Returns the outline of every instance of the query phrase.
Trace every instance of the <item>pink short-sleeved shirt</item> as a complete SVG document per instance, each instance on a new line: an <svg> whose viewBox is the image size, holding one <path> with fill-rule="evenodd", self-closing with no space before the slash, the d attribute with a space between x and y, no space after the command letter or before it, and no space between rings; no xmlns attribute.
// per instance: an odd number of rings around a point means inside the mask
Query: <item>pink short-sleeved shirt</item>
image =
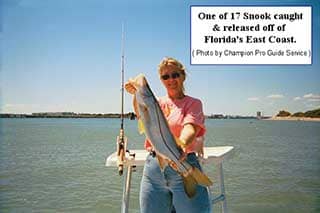
<svg viewBox="0 0 320 213"><path fill-rule="evenodd" d="M167 120L171 131L175 137L179 138L184 125L189 123L196 125L200 127L200 131L198 133L196 137L204 136L206 129L204 123L205 119L202 108L202 104L200 100L186 95L183 99L173 100L168 97L169 96L165 96L158 99L159 104ZM185 149L187 153L195 152L195 147L196 139ZM151 143L147 140L145 142L145 147L148 151L152 147Z"/></svg>

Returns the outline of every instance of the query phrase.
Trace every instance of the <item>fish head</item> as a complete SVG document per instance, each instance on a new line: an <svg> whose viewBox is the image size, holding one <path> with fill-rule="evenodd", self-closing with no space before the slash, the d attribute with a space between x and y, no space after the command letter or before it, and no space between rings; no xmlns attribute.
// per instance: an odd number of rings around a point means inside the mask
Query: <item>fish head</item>
<svg viewBox="0 0 320 213"><path fill-rule="evenodd" d="M156 105L157 101L151 90L145 77L143 74L141 74L132 79L130 79L131 84L135 87L136 91L135 95L136 99L137 108L138 112L137 113L141 119L144 125L145 126L149 126L153 116L152 115L155 110ZM142 128L139 127L139 132L142 133L145 128L140 125Z"/></svg>
<svg viewBox="0 0 320 213"><path fill-rule="evenodd" d="M137 102L143 103L148 102L149 99L153 99L154 96L144 75L143 74L139 74L139 75L135 77L136 78L130 80L130 81L135 88L136 88L137 98L141 99L141 100Z"/></svg>

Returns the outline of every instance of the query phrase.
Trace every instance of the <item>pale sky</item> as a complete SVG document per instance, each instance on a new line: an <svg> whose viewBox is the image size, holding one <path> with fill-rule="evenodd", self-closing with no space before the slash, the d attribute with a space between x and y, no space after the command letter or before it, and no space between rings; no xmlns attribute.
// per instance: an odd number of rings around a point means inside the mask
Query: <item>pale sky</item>
<svg viewBox="0 0 320 213"><path fill-rule="evenodd" d="M99 113L120 112L121 24L125 23L125 79L141 73L146 75L152 89L157 96L164 96L165 92L157 74L157 66L163 57L170 56L177 58L186 66L188 74L185 87L187 94L202 99L205 114L252 115L261 110L264 115L273 115L283 109L291 112L304 111L320 107L319 17L320 7L319 1L263 1L263 5L311 5L313 9L313 65L215 65L202 66L190 64L190 5L259 5L259 1L180 1L176 0L150 1L58 0L1 0L1 52L0 113L56 112L61 111ZM125 95L125 112L132 111L131 96Z"/></svg>

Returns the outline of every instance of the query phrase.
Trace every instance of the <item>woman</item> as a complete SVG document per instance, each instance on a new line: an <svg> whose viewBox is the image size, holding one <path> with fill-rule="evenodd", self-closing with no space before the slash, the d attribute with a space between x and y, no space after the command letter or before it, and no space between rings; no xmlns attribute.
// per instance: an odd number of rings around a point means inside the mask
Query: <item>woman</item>
<svg viewBox="0 0 320 213"><path fill-rule="evenodd" d="M159 70L160 79L167 91L167 95L158 99L159 104L163 112L167 119L172 134L183 142L179 144L187 155L187 161L192 165L200 169L200 165L196 153L203 155L203 142L196 139L205 135L204 117L201 100L185 95L184 84L186 77L185 67L180 62L173 58L164 58L159 65ZM174 169L168 166L161 170L157 159L152 151L152 145L147 139L144 146L151 153L147 158L141 182L140 195L140 207L142 213L169 213L173 211L187 213L204 213L211 212L211 205L209 193L207 188L202 186L197 185L197 191L195 197L189 198L184 190L184 186L182 178ZM125 85L126 90L133 95L136 90L129 80ZM137 109L136 104L134 98L134 109Z"/></svg>

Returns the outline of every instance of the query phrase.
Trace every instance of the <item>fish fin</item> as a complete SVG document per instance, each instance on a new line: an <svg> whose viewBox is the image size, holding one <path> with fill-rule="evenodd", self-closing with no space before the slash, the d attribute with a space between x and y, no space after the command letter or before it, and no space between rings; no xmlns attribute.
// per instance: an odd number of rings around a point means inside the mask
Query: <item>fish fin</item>
<svg viewBox="0 0 320 213"><path fill-rule="evenodd" d="M179 162L182 162L186 160L188 154L186 152L182 152L179 159Z"/></svg>
<svg viewBox="0 0 320 213"><path fill-rule="evenodd" d="M195 196L196 192L197 183L193 176L191 175L189 175L185 177L183 175L183 179L184 187L186 193L189 198L193 198L191 197Z"/></svg>
<svg viewBox="0 0 320 213"><path fill-rule="evenodd" d="M145 133L145 128L143 123L141 119L139 119L138 122L138 130L139 134L141 134Z"/></svg>
<svg viewBox="0 0 320 213"><path fill-rule="evenodd" d="M213 185L213 182L209 179L210 178L198 169L199 168L193 167L191 173L191 175L199 185L205 186L209 186ZM190 176L189 174L188 176Z"/></svg>
<svg viewBox="0 0 320 213"><path fill-rule="evenodd" d="M158 161L161 171L165 170L164 169L168 164L168 163L165 159L158 155L157 156Z"/></svg>

